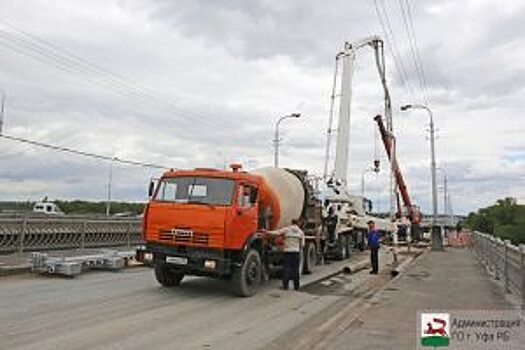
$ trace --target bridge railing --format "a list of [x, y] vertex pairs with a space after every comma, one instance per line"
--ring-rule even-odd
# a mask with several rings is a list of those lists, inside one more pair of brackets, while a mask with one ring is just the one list
[[483, 264], [496, 280], [502, 281], [506, 291], [521, 296], [522, 304], [525, 308], [525, 245], [522, 244], [518, 246], [511, 244], [510, 240], [502, 240], [491, 235], [478, 232], [474, 232], [471, 238], [472, 242], [472, 246], [476, 253], [479, 261]]
[[136, 218], [128, 219], [104, 219], [59, 217], [51, 218], [35, 218], [27, 216], [15, 218], [0, 218], [0, 253], [8, 253], [43, 250], [108, 247], [113, 246], [131, 246], [140, 242], [141, 230], [141, 220]]

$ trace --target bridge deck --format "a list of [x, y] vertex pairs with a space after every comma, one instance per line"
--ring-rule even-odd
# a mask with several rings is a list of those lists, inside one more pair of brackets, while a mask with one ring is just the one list
[[231, 295], [227, 282], [201, 278], [187, 278], [180, 289], [167, 289], [159, 287], [154, 280], [151, 269], [142, 268], [125, 270], [118, 273], [88, 273], [72, 280], [22, 275], [1, 278], [0, 291], [0, 344], [9, 349], [91, 349], [95, 348], [158, 349], [170, 348], [193, 349], [211, 348], [219, 349], [413, 349], [416, 345], [418, 310], [499, 309], [517, 308], [518, 303], [487, 275], [470, 250], [450, 248], [443, 252], [428, 252], [413, 261], [399, 277], [392, 281], [388, 264], [393, 259], [384, 247], [380, 259], [380, 276], [370, 275], [366, 269], [351, 275], [332, 275], [348, 263], [357, 265], [369, 260], [366, 252], [354, 256], [350, 261], [323, 266], [317, 274], [305, 276], [302, 292], [278, 290], [278, 280], [271, 280], [258, 295], [251, 298], [238, 298]]
[[435, 310], [440, 311], [469, 309], [473, 310], [514, 309], [518, 307], [518, 301], [504, 291], [502, 287], [494, 282], [477, 262], [473, 253], [467, 249], [451, 249], [444, 252], [429, 252], [418, 259], [397, 279], [386, 285], [382, 290], [367, 301], [357, 307], [347, 311], [339, 325], [320, 343], [316, 345], [315, 349], [410, 349], [416, 347], [417, 337], [418, 310]]

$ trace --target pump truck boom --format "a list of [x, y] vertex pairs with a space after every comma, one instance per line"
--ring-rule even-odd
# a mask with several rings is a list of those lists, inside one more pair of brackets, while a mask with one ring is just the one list
[[[335, 235], [335, 240], [327, 243], [328, 254], [343, 257], [348, 255], [348, 242], [352, 241], [354, 246], [364, 250], [365, 238], [369, 219], [375, 221], [378, 229], [384, 233], [390, 233], [395, 231], [395, 226], [390, 221], [376, 217], [370, 215], [371, 207], [371, 202], [364, 197], [351, 194], [348, 189], [347, 171], [349, 158], [351, 110], [352, 92], [352, 80], [356, 55], [357, 51], [366, 47], [371, 47], [374, 51], [376, 64], [384, 93], [385, 114], [391, 116], [390, 97], [386, 81], [384, 64], [383, 43], [379, 36], [371, 36], [352, 43], [345, 43], [344, 49], [336, 55], [336, 63], [333, 86], [325, 155], [324, 175], [328, 189], [325, 201], [325, 206], [335, 208], [338, 216], [338, 223]], [[328, 176], [328, 164], [330, 156], [331, 136], [338, 75], [339, 62], [342, 62], [342, 67], [340, 87], [339, 114], [337, 131], [336, 150], [333, 173]], [[391, 127], [391, 117], [388, 123]], [[379, 164], [375, 164], [377, 171]]]

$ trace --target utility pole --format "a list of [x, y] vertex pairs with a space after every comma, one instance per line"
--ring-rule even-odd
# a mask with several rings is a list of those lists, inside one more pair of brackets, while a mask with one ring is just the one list
[[364, 199], [365, 197], [365, 174], [369, 172], [376, 172], [375, 169], [371, 168], [365, 168], [362, 173], [361, 180], [361, 195]]
[[454, 222], [454, 213], [451, 198], [450, 191], [448, 194], [448, 199], [447, 197], [448, 202], [448, 206], [447, 207], [449, 211], [450, 215], [449, 214], [449, 219], [452, 225]]
[[110, 165], [108, 177], [107, 196], [106, 207], [106, 216], [108, 217], [110, 216], [111, 204], [112, 187], [113, 175], [113, 166], [114, 160], [117, 160], [117, 157], [113, 157], [110, 163]]
[[297, 118], [301, 117], [301, 113], [292, 113], [294, 114], [287, 115], [280, 118], [278, 120], [276, 123], [275, 130], [274, 141], [273, 139], [274, 145], [274, 167], [278, 168], [279, 166], [279, 141], [280, 143], [279, 134], [279, 126], [281, 122], [285, 119], [290, 118]]
[[407, 104], [409, 105], [402, 106], [401, 109], [403, 111], [410, 109], [423, 109], [427, 111], [429, 115], [430, 119], [430, 137], [431, 167], [432, 197], [432, 210], [433, 214], [432, 219], [432, 250], [439, 251], [443, 250], [443, 244], [441, 234], [436, 226], [438, 205], [437, 198], [436, 168], [435, 145], [435, 129], [432, 111], [427, 106], [419, 104], [413, 104], [415, 105]]
[[5, 112], [5, 95], [2, 90], [0, 90], [1, 98], [0, 104], [1, 102], [0, 111], [0, 135], [2, 135], [3, 129], [4, 118]]
[[447, 174], [445, 170], [442, 168], [437, 168], [437, 170], [441, 171], [443, 174], [443, 191], [444, 189], [443, 198], [443, 215], [446, 216], [448, 212], [447, 204], [448, 192], [448, 187], [447, 189], [448, 183]]
[[446, 174], [445, 173], [444, 182], [444, 212], [445, 216], [447, 215], [448, 211], [447, 199], [448, 197], [448, 182]]
[[433, 119], [430, 109], [427, 109], [430, 115], [430, 133], [431, 155], [431, 164], [432, 186], [432, 197], [433, 219], [433, 224], [435, 225], [437, 218], [438, 203], [437, 200], [437, 188], [436, 171], [435, 148], [435, 131]]

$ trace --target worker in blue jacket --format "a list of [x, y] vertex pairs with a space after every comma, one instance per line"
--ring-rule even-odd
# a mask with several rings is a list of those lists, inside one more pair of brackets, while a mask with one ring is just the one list
[[368, 224], [368, 232], [367, 237], [368, 247], [370, 250], [371, 264], [372, 268], [369, 274], [378, 274], [378, 263], [379, 265], [378, 257], [378, 253], [380, 245], [380, 232], [376, 229], [374, 221], [370, 220], [367, 224]]

